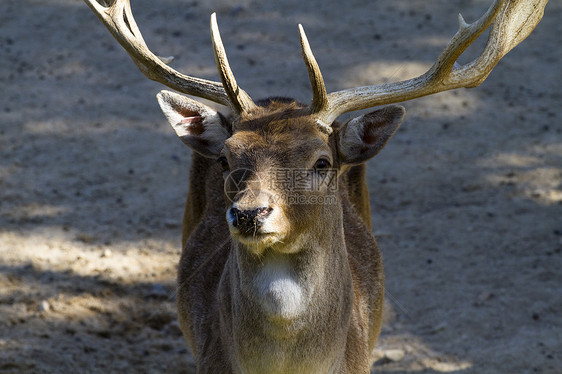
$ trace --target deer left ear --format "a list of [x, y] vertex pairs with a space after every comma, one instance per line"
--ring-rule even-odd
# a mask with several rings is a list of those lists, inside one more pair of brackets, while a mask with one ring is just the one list
[[164, 90], [160, 92], [157, 96], [158, 101], [163, 112], [176, 133], [183, 142], [195, 151], [206, 157], [216, 157], [220, 152], [223, 147], [226, 140], [230, 135], [226, 121], [220, 114], [211, 108], [188, 97]]
[[405, 109], [401, 106], [391, 105], [378, 110], [352, 119], [345, 124], [338, 133], [339, 151], [343, 164], [358, 164], [364, 162], [373, 157], [380, 151], [396, 131], [401, 123], [405, 113]]

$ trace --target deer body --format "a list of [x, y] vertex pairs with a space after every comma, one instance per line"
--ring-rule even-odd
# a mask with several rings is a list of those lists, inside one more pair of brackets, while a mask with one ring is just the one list
[[[306, 106], [289, 99], [270, 99], [256, 103], [239, 87], [229, 66], [214, 14], [211, 18], [211, 35], [221, 83], [181, 74], [167, 65], [170, 59], [157, 57], [147, 47], [133, 17], [129, 0], [84, 0], [129, 54], [145, 75], [183, 93], [208, 99], [229, 107], [233, 113], [227, 117], [192, 99], [164, 90], [157, 97], [163, 112], [181, 140], [194, 151], [182, 235], [183, 248], [178, 273], [177, 301], [180, 327], [195, 357], [199, 373], [368, 373], [371, 365], [369, 357], [380, 333], [384, 290], [384, 275], [380, 252], [370, 230], [370, 210], [364, 163], [379, 152], [397, 129], [404, 115], [403, 107], [390, 106], [362, 115], [342, 124], [335, 120], [343, 113], [399, 102], [459, 87], [474, 87], [483, 82], [501, 58], [530, 34], [542, 17], [547, 0], [496, 0], [481, 18], [470, 25], [459, 15], [459, 29], [429, 70], [418, 77], [400, 82], [346, 89], [328, 94], [318, 65], [302, 28], [299, 24], [302, 51], [313, 91], [312, 103]], [[457, 65], [458, 58], [487, 27], [491, 32], [481, 56], [462, 66]], [[337, 189], [333, 190], [326, 180], [337, 180]]]

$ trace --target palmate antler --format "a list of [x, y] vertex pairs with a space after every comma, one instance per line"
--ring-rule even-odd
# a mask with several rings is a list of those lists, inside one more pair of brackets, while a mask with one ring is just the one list
[[[447, 90], [463, 87], [475, 87], [482, 83], [502, 57], [527, 37], [540, 21], [548, 0], [495, 0], [486, 13], [476, 22], [467, 24], [459, 14], [459, 29], [431, 68], [425, 73], [419, 76], [405, 81], [347, 89], [327, 94], [321, 72], [311, 50], [302, 26], [299, 26], [303, 56], [308, 69], [313, 92], [313, 99], [308, 109], [325, 132], [332, 133], [331, 125], [338, 116], [344, 113], [386, 104], [401, 102]], [[133, 17], [129, 0], [116, 0], [109, 6], [102, 5], [95, 0], [84, 0], [128, 53], [139, 68], [147, 77], [182, 93], [204, 98], [231, 107], [236, 114], [249, 112], [256, 106], [248, 94], [239, 87], [229, 66], [218, 28], [215, 13], [211, 17], [211, 32], [215, 57], [222, 83], [184, 75], [166, 65], [168, 59], [157, 57], [147, 47]], [[458, 58], [476, 38], [484, 32], [492, 24], [488, 41], [482, 53], [474, 60], [462, 66], [455, 64]]]
[[[433, 65], [427, 72], [415, 78], [399, 82], [348, 89], [327, 94], [319, 67], [311, 51], [303, 29], [299, 24], [304, 60], [308, 68], [313, 92], [313, 99], [309, 109], [316, 115], [318, 122], [327, 132], [331, 132], [331, 124], [340, 115], [347, 112], [364, 109], [381, 105], [401, 102], [447, 90], [463, 87], [475, 87], [482, 83], [502, 57], [527, 37], [541, 20], [548, 0], [496, 0], [484, 15], [474, 23], [468, 25], [459, 13], [459, 29]], [[462, 66], [457, 66], [456, 61], [472, 42], [488, 28], [492, 24], [488, 41], [482, 53], [474, 60]]]

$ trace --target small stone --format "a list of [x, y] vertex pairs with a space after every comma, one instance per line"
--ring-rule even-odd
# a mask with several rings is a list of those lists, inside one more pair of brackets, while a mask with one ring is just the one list
[[90, 244], [94, 242], [95, 240], [95, 238], [89, 234], [81, 233], [76, 236], [76, 240], [77, 240], [86, 244]]
[[164, 225], [166, 228], [173, 229], [179, 228], [180, 226], [179, 222], [176, 220], [166, 220], [164, 223]]
[[384, 351], [384, 358], [387, 360], [391, 362], [397, 362], [403, 360], [405, 356], [405, 352], [403, 350], [399, 349], [393, 349], [389, 350]]
[[533, 313], [532, 315], [532, 319], [536, 321], [538, 321], [540, 319], [540, 315], [537, 313]]
[[107, 258], [112, 256], [112, 251], [109, 249], [105, 249], [103, 252], [101, 257]]
[[434, 333], [438, 333], [444, 330], [448, 327], [448, 325], [446, 321], [444, 321], [438, 324], [434, 327], [432, 332]]
[[478, 296], [478, 300], [480, 303], [484, 303], [484, 302], [489, 300], [493, 298], [494, 296], [494, 294], [492, 292], [488, 291], [482, 291]]
[[377, 238], [382, 237], [391, 237], [392, 235], [392, 233], [388, 231], [382, 230], [378, 230], [374, 232], [374, 236]]
[[50, 304], [46, 300], [42, 300], [44, 301], [41, 301], [37, 308], [39, 312], [48, 312], [51, 308]]
[[168, 293], [164, 285], [159, 283], [157, 283], [152, 286], [150, 290], [148, 291], [147, 296], [152, 297], [160, 298], [169, 296], [168, 295]]

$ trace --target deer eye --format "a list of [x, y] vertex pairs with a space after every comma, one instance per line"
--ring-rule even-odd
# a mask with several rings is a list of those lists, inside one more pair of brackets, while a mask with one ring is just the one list
[[322, 170], [330, 168], [331, 166], [330, 162], [325, 158], [321, 158], [317, 160], [314, 166], [314, 169], [317, 170]]
[[225, 172], [229, 170], [229, 166], [227, 158], [223, 156], [222, 156], [218, 158], [217, 161], [221, 167], [224, 172], [225, 170]]

